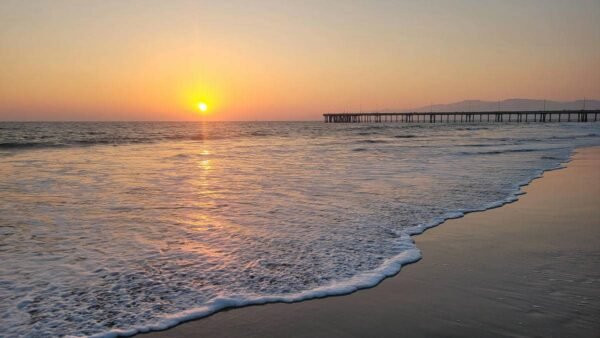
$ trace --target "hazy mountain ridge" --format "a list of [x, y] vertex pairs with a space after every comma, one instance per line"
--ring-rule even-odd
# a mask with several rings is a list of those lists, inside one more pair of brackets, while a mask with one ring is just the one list
[[[585, 104], [585, 110], [600, 109], [600, 100], [587, 100], [563, 101], [565, 102], [546, 100], [545, 100], [513, 98], [499, 101], [466, 100], [458, 102], [446, 104], [439, 104], [412, 109], [403, 109], [394, 111], [407, 112], [456, 112], [483, 111], [523, 111], [544, 110], [545, 104], [545, 110], [582, 110]], [[389, 112], [394, 110], [385, 110]]]

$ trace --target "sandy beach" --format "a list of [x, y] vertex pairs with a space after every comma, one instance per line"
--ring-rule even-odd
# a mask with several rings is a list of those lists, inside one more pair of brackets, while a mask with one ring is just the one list
[[579, 149], [565, 169], [547, 172], [522, 190], [526, 193], [518, 201], [493, 210], [469, 214], [460, 219], [451, 220], [414, 238], [424, 257], [417, 263], [404, 267], [397, 276], [385, 280], [378, 286], [348, 295], [287, 304], [269, 304], [228, 310], [203, 319], [185, 323], [165, 331], [139, 335], [145, 338], [190, 337], [356, 337], [394, 336], [415, 337], [434, 336], [457, 337], [487, 337], [500, 336], [523, 337], [598, 337], [600, 333], [600, 219], [600, 147]]

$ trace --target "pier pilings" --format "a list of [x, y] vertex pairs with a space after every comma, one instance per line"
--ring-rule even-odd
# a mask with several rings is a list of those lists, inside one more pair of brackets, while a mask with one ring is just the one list
[[564, 110], [562, 111], [502, 111], [468, 112], [428, 112], [384, 113], [329, 113], [323, 114], [324, 122], [329, 123], [473, 123], [494, 122], [499, 123], [504, 122], [508, 123], [553, 122], [597, 122], [600, 110]]

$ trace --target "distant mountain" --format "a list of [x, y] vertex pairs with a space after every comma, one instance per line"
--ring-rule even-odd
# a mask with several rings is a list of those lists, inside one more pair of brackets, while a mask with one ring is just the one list
[[[508, 100], [496, 101], [468, 100], [447, 104], [439, 104], [431, 106], [422, 107], [415, 109], [403, 109], [398, 111], [406, 112], [410, 111], [415, 112], [458, 112], [481, 111], [495, 111], [544, 110], [544, 100], [524, 99], [506, 99]], [[546, 100], [545, 105], [545, 110], [579, 110], [584, 108], [584, 100], [579, 100], [567, 102], [562, 102]], [[600, 109], [600, 100], [585, 100], [585, 109], [589, 110], [594, 109]]]

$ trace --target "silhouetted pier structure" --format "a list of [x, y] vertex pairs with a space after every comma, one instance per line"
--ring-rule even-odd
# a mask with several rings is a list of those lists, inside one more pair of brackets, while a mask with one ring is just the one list
[[562, 111], [505, 111], [459, 112], [421, 112], [399, 113], [329, 113], [323, 114], [326, 123], [438, 123], [460, 123], [493, 122], [517, 122], [521, 123], [530, 122], [597, 122], [600, 110], [564, 110]]

